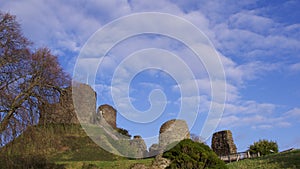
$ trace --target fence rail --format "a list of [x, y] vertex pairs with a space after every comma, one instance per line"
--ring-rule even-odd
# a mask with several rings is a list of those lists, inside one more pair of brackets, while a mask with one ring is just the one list
[[[230, 162], [237, 161], [244, 159], [251, 158], [260, 157], [260, 153], [259, 152], [256, 154], [250, 154], [250, 152], [248, 151], [244, 152], [240, 152], [233, 154], [223, 156], [219, 156], [220, 159], [226, 162]], [[295, 148], [289, 148], [291, 149], [284, 150], [279, 153], [289, 152], [295, 150]]]
[[250, 152], [239, 152], [237, 153], [224, 156], [219, 156], [220, 159], [226, 162], [238, 161], [244, 159], [251, 158], [260, 157], [260, 153], [256, 154], [250, 154]]

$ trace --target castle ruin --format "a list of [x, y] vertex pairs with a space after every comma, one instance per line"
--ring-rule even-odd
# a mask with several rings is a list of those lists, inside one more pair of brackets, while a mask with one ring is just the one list
[[[118, 141], [126, 138], [115, 135], [118, 131], [117, 122], [116, 124], [117, 111], [111, 106], [107, 104], [102, 105], [98, 107], [96, 112], [96, 93], [89, 85], [77, 83], [75, 86], [62, 89], [60, 97], [59, 102], [52, 104], [43, 105], [43, 109], [41, 109], [39, 125], [58, 124], [85, 124], [100, 125], [104, 131], [108, 133], [111, 137], [113, 139]], [[159, 143], [151, 146], [148, 153], [146, 143], [141, 136], [135, 136], [131, 139], [127, 140], [129, 146], [136, 158], [140, 158], [157, 155], [167, 148], [172, 148], [167, 146], [173, 143], [181, 141], [181, 140], [190, 138], [190, 134], [187, 123], [183, 120], [174, 119], [166, 122], [160, 127], [159, 136]]]
[[[117, 112], [116, 109], [115, 109], [111, 106], [107, 104], [105, 104], [100, 106], [99, 105], [97, 112], [97, 119], [100, 119], [100, 124], [106, 123], [112, 127], [114, 129], [116, 129], [117, 128], [116, 119]], [[102, 120], [104, 121], [101, 121]]]
[[181, 141], [181, 140], [190, 138], [190, 134], [189, 129], [187, 123], [183, 120], [174, 119], [166, 122], [161, 126], [159, 133], [159, 146], [162, 147], [166, 147], [172, 143]]
[[85, 84], [77, 83], [73, 87], [69, 87], [62, 89], [58, 103], [42, 105], [40, 116], [39, 125], [55, 124], [78, 124], [82, 123], [89, 124], [104, 124], [101, 121], [109, 124], [113, 129], [117, 129], [116, 120], [116, 110], [111, 106], [106, 104], [99, 106], [97, 114], [96, 111], [96, 97], [97, 97], [96, 93], [90, 86]]
[[228, 155], [237, 153], [237, 149], [235, 144], [234, 143], [231, 131], [229, 130], [223, 130], [225, 131], [220, 131], [213, 134], [212, 140], [212, 144], [211, 146], [213, 151], [219, 156], [226, 156]]
[[90, 86], [83, 84], [78, 84], [74, 87], [76, 87], [75, 98], [74, 93], [71, 86], [61, 90], [59, 101], [60, 102], [52, 104], [46, 104], [42, 105], [42, 108], [40, 114], [39, 124], [44, 125], [56, 123], [65, 124], [79, 124], [78, 116], [81, 121], [87, 123], [91, 123], [95, 117], [96, 101], [96, 93]]

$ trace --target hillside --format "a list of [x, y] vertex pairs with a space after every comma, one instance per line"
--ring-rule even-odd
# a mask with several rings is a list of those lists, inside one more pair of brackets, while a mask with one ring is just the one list
[[[1, 149], [1, 154], [5, 154], [9, 157], [18, 156], [41, 156], [45, 157], [49, 161], [86, 161], [84, 160], [93, 161], [110, 161], [122, 158], [105, 151], [102, 149], [89, 138], [79, 124], [54, 124], [52, 125], [40, 126], [40, 125], [28, 127], [28, 129], [12, 142], [7, 145]], [[107, 140], [105, 134], [103, 134], [103, 141]]]
[[251, 159], [246, 159], [238, 162], [234, 162], [226, 165], [231, 169], [280, 169], [296, 169], [300, 168], [300, 150], [294, 150], [294, 151], [269, 155], [262, 157]]

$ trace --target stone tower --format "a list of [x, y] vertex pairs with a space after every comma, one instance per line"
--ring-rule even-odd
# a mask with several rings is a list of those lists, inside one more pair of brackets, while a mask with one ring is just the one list
[[[42, 105], [41, 110], [39, 122], [40, 125], [54, 124], [52, 123], [71, 124], [79, 124], [78, 116], [80, 116], [82, 121], [86, 123], [91, 123], [96, 113], [96, 94], [94, 90], [89, 86], [85, 84], [77, 84], [73, 87], [68, 87], [62, 90], [58, 103]], [[81, 97], [71, 97], [75, 95], [74, 94]]]
[[219, 156], [228, 156], [226, 155], [237, 153], [237, 149], [235, 144], [234, 143], [231, 131], [229, 130], [223, 130], [225, 131], [220, 131], [213, 134], [212, 140], [212, 144], [211, 146], [213, 151]]
[[111, 106], [107, 104], [106, 104], [99, 106], [99, 107], [97, 111], [97, 115], [99, 119], [100, 117], [100, 123], [103, 123], [102, 119], [103, 120], [105, 120], [104, 123], [105, 122], [111, 126], [111, 127], [115, 129], [117, 128], [116, 121], [116, 113], [117, 113], [116, 109], [115, 109]]
[[142, 158], [147, 157], [148, 153], [146, 144], [145, 143], [145, 142], [141, 136], [137, 135], [136, 136], [135, 135], [131, 141], [130, 139], [130, 145], [134, 154], [135, 158]]
[[180, 120], [175, 119], [165, 122], [161, 127], [159, 133], [159, 147], [165, 148], [165, 147], [174, 142], [180, 141], [184, 139], [188, 139], [190, 138], [190, 134], [189, 129], [187, 124], [184, 120]]
[[95, 122], [96, 110], [96, 92], [88, 85], [80, 83], [76, 83], [78, 84], [73, 84], [72, 93], [73, 102], [75, 110], [76, 113], [78, 118], [79, 118], [81, 123], [90, 124]]

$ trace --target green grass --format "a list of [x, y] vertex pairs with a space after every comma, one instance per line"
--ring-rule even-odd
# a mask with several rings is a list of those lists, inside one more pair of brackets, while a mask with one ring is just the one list
[[[104, 150], [92, 141], [90, 137], [88, 137], [80, 125], [64, 125], [54, 124], [56, 125], [38, 126], [34, 126], [30, 127], [21, 135], [12, 142], [1, 148], [0, 153], [3, 157], [4, 161], [11, 158], [12, 162], [21, 158], [29, 157], [29, 161], [38, 157], [42, 159], [44, 158], [49, 162], [63, 165], [67, 168], [74, 169], [78, 168], [83, 169], [99, 168], [106, 169], [110, 168], [121, 169], [125, 169], [136, 163], [141, 163], [146, 165], [150, 165], [153, 159], [133, 160], [128, 160], [125, 158], [110, 153]], [[238, 162], [234, 162], [227, 165], [229, 169], [274, 169], [281, 168], [296, 169], [300, 168], [300, 150], [296, 150], [290, 152], [274, 154], [258, 158], [242, 160]], [[114, 141], [107, 135], [98, 129], [92, 127], [88, 129], [95, 132], [96, 138], [105, 143], [109, 144], [113, 143], [116, 147], [110, 147], [114, 148], [127, 150], [127, 145], [128, 143], [120, 141]]]
[[[8, 144], [4, 147], [0, 149], [0, 154], [5, 154], [9, 157], [20, 156], [25, 157], [29, 155], [34, 156], [43, 156], [48, 160], [53, 162], [58, 161], [111, 161], [120, 159], [124, 159], [123, 158], [110, 153], [102, 149], [101, 147], [94, 143], [92, 139], [86, 135], [85, 131], [82, 129], [80, 125], [66, 125], [54, 124], [56, 125], [38, 126], [34, 126], [28, 127], [28, 129], [12, 142]], [[100, 141], [104, 141], [107, 139], [105, 134], [100, 134], [104, 139]]]
[[[104, 169], [108, 168], [125, 169], [136, 163], [140, 163], [150, 165], [153, 159], [133, 160], [129, 160], [126, 158], [107, 152], [98, 145], [87, 135], [80, 125], [52, 124], [45, 126], [31, 126], [23, 133], [13, 141], [0, 149], [0, 169], [2, 165], [13, 167], [19, 167], [23, 165], [22, 163], [35, 163], [37, 166], [46, 162], [53, 167], [54, 163], [71, 169], [76, 168], [81, 169], [104, 168]], [[107, 144], [107, 147], [111, 147], [111, 149], [117, 148], [127, 150], [130, 142], [115, 141], [97, 127], [89, 126], [88, 130], [94, 134], [93, 138]], [[14, 164], [22, 159], [24, 161], [16, 165]]]
[[150, 166], [153, 160], [152, 158], [148, 158], [150, 159], [134, 160], [127, 160], [109, 161], [64, 161], [56, 162], [57, 164], [64, 165], [65, 168], [68, 169], [75, 169], [90, 168], [109, 169], [128, 169], [134, 164], [139, 163], [147, 165], [145, 166]]
[[238, 162], [234, 162], [226, 165], [231, 169], [279, 169], [283, 168], [288, 169], [299, 169], [300, 167], [300, 150], [294, 150], [294, 151], [269, 155], [257, 158], [252, 159], [248, 159], [242, 160]]

